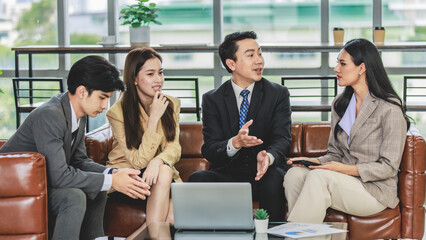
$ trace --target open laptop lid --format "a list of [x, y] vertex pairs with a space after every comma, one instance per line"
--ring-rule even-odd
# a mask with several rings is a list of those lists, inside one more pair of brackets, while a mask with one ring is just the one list
[[253, 240], [254, 238], [254, 232], [226, 232], [220, 231], [222, 232], [212, 231], [177, 231], [174, 236], [174, 240]]
[[172, 183], [171, 187], [174, 215], [174, 223], [176, 229], [187, 230], [250, 230], [254, 227], [253, 221], [252, 198], [250, 183]]

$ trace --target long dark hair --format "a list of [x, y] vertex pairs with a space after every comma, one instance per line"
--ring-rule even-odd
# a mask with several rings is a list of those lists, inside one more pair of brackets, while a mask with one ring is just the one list
[[[138, 148], [141, 143], [144, 130], [140, 118], [141, 115], [140, 106], [143, 106], [138, 96], [135, 84], [133, 84], [138, 73], [147, 60], [154, 58], [158, 59], [162, 62], [161, 56], [152, 48], [136, 48], [129, 52], [126, 58], [124, 67], [123, 78], [126, 88], [126, 90], [123, 95], [121, 104], [123, 112], [124, 126], [125, 129], [126, 143], [128, 149], [134, 148]], [[174, 107], [169, 98], [169, 103], [165, 112], [161, 118], [162, 127], [167, 141], [169, 142], [174, 140], [176, 133], [176, 123], [173, 116], [174, 114]], [[148, 112], [148, 109], [144, 110]]]
[[[358, 66], [362, 63], [365, 63], [366, 73], [366, 79], [370, 94], [373, 96], [384, 100], [399, 107], [400, 108], [407, 123], [407, 131], [410, 126], [410, 122], [402, 105], [402, 102], [400, 98], [393, 88], [389, 78], [384, 67], [382, 60], [378, 51], [374, 44], [365, 39], [354, 39], [344, 44], [343, 49], [348, 52], [355, 65]], [[341, 120], [349, 104], [351, 98], [355, 90], [350, 86], [346, 86], [344, 92], [335, 100], [334, 107], [335, 111]], [[334, 137], [337, 140], [337, 134], [342, 130], [338, 123], [335, 128]], [[395, 101], [396, 98], [399, 101]]]

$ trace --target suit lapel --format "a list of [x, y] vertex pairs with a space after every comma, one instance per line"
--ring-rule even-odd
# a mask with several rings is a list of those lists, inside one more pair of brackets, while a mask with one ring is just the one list
[[255, 86], [254, 86], [252, 95], [250, 103], [247, 117], [247, 121], [248, 121], [255, 118], [259, 107], [263, 97], [263, 79], [260, 81], [255, 83]]
[[87, 122], [87, 116], [83, 116], [80, 120], [79, 126], [76, 138], [74, 141], [73, 145], [72, 143], [71, 155], [72, 157], [72, 155], [80, 143], [79, 140], [80, 138], [81, 140], [82, 134], [84, 134], [84, 130]]
[[71, 123], [71, 110], [70, 101], [68, 96], [68, 92], [66, 92], [61, 98], [61, 102], [65, 117], [67, 125], [67, 129], [66, 133], [64, 137], [64, 148], [66, 156], [66, 160], [68, 164], [70, 162], [71, 154], [71, 149], [72, 135], [71, 128], [72, 130]]
[[362, 104], [360, 111], [352, 127], [350, 137], [350, 143], [352, 143], [352, 141], [355, 136], [358, 132], [358, 131], [361, 127], [374, 111], [377, 107], [378, 103], [378, 100], [374, 98], [368, 93], [367, 97], [365, 99]]
[[230, 119], [231, 134], [233, 134], [239, 131], [239, 114], [235, 94], [232, 87], [231, 80], [228, 80], [228, 81], [223, 84], [225, 84], [224, 97], [224, 104], [227, 110], [229, 119]]

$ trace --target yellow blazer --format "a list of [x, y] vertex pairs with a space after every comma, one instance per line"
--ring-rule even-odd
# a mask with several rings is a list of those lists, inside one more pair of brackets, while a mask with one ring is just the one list
[[174, 118], [176, 122], [176, 133], [174, 141], [167, 142], [160, 120], [156, 132], [155, 132], [147, 128], [148, 116], [142, 106], [140, 106], [141, 111], [141, 115], [140, 119], [144, 130], [141, 143], [138, 149], [128, 149], [126, 143], [124, 124], [123, 113], [121, 105], [122, 99], [121, 97], [107, 112], [107, 117], [111, 127], [113, 135], [113, 142], [112, 149], [109, 154], [107, 166], [115, 168], [131, 168], [140, 170], [147, 167], [149, 161], [156, 157], [160, 158], [172, 168], [173, 172], [173, 178], [177, 183], [182, 181], [179, 176], [179, 172], [175, 169], [174, 164], [180, 160], [181, 152], [181, 147], [179, 143], [179, 123], [180, 103], [179, 99], [169, 96], [167, 96], [173, 104], [174, 108]]
[[350, 143], [347, 142], [348, 136], [345, 131], [340, 131], [335, 141], [334, 134], [334, 130], [337, 124], [339, 117], [333, 107], [331, 117], [331, 130], [328, 145], [328, 153], [318, 159], [323, 163], [331, 161], [335, 161], [350, 165], [356, 165], [360, 175], [358, 178], [369, 193], [385, 206], [391, 208], [395, 208], [399, 201], [397, 194], [398, 171], [404, 149], [407, 129], [405, 119], [400, 108], [390, 103], [378, 98], [376, 98], [368, 94], [363, 102], [359, 113], [352, 127], [350, 134]]

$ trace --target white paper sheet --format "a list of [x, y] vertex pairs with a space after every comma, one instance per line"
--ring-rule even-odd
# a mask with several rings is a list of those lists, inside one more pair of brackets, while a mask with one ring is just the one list
[[333, 234], [338, 233], [347, 232], [347, 230], [333, 228], [329, 225], [325, 224], [320, 224], [300, 223], [287, 223], [268, 229], [268, 233], [279, 236], [294, 238], [300, 238], [317, 236]]

